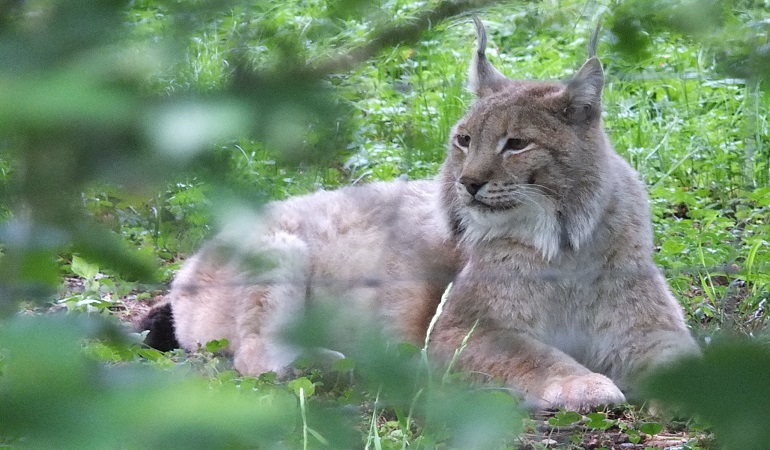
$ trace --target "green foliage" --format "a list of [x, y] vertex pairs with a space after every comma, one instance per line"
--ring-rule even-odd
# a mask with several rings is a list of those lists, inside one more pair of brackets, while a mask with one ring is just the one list
[[87, 358], [80, 349], [84, 333], [113, 333], [101, 323], [68, 320], [58, 317], [43, 318], [18, 318], [4, 323], [0, 337], [4, 350], [0, 396], [4, 400], [0, 412], [0, 434], [17, 438], [20, 446], [35, 448], [251, 448], [277, 442], [285, 438], [293, 429], [297, 403], [290, 394], [280, 389], [260, 393], [258, 402], [254, 393], [242, 393], [227, 383], [216, 387], [203, 379], [150, 370], [135, 366], [105, 367]]
[[[606, 414], [599, 412], [591, 413], [586, 416], [587, 418], [586, 426], [593, 429], [605, 430], [615, 425], [616, 425], [616, 421], [606, 419]], [[642, 429], [640, 427], [640, 431], [647, 432]], [[655, 433], [646, 433], [649, 434], [657, 434]]]
[[[442, 160], [449, 128], [473, 101], [463, 86], [475, 34], [466, 16], [443, 21], [441, 13], [463, 9], [437, 1], [265, 1], [131, 2], [42, 0], [0, 3], [0, 440], [0, 445], [45, 448], [283, 448], [316, 447], [339, 448], [504, 448], [521, 428], [520, 412], [511, 396], [496, 389], [469, 388], [454, 374], [436, 380], [415, 346], [384, 347], [378, 337], [362, 333], [343, 359], [280, 383], [274, 373], [255, 378], [239, 377], [218, 353], [227, 343], [215, 340], [192, 354], [145, 349], [113, 321], [84, 322], [56, 317], [14, 318], [20, 304], [64, 304], [72, 316], [84, 313], [106, 317], [131, 313], [132, 302], [153, 296], [163, 286], [136, 283], [167, 281], [178, 265], [234, 211], [258, 211], [265, 201], [370, 180], [432, 177]], [[604, 119], [613, 143], [649, 183], [658, 259], [697, 334], [708, 338], [722, 331], [767, 339], [767, 304], [770, 279], [770, 113], [767, 0], [581, 2], [572, 0], [510, 3], [482, 11], [490, 36], [490, 57], [508, 75], [519, 78], [566, 78], [585, 59], [586, 38], [601, 13], [609, 29], [598, 50], [607, 71]], [[765, 350], [741, 345], [715, 348], [701, 361], [671, 372], [653, 386], [654, 394], [708, 420], [727, 448], [749, 448], [767, 441], [764, 408], [767, 387], [758, 382]], [[620, 430], [635, 444], [662, 430], [654, 419], [626, 420], [602, 413], [559, 412], [548, 421], [553, 428], [579, 426], [592, 432]], [[323, 316], [311, 315], [294, 337], [310, 348], [334, 337]]]
[[663, 425], [659, 423], [655, 422], [650, 422], [642, 424], [639, 428], [639, 431], [650, 435], [654, 435], [660, 433], [663, 429]]
[[96, 312], [107, 313], [111, 307], [118, 305], [121, 297], [126, 296], [134, 286], [130, 283], [126, 283], [118, 279], [117, 282], [108, 276], [101, 273], [97, 265], [87, 262], [78, 255], [73, 255], [69, 270], [82, 280], [82, 287], [78, 290], [73, 289], [73, 295], [61, 299], [58, 303], [65, 305], [69, 311]]
[[549, 424], [554, 427], [567, 426], [574, 424], [582, 420], [582, 416], [578, 413], [573, 411], [560, 411], [553, 417], [548, 420]]
[[767, 409], [768, 391], [766, 375], [770, 369], [770, 351], [767, 346], [752, 342], [718, 342], [706, 349], [703, 358], [684, 361], [652, 378], [648, 384], [649, 395], [656, 398], [665, 399], [665, 403], [679, 413], [697, 415], [712, 424], [722, 448], [748, 450], [765, 448], [770, 436], [770, 418], [761, 412]]
[[299, 397], [309, 397], [313, 395], [315, 391], [315, 387], [311, 381], [304, 377], [300, 377], [293, 380], [288, 383], [288, 387]]
[[691, 36], [697, 36], [718, 58], [717, 69], [736, 77], [768, 81], [770, 77], [770, 53], [767, 48], [770, 26], [760, 12], [763, 7], [767, 9], [768, 3], [763, 1], [731, 0], [634, 0], [621, 3], [613, 12], [612, 31], [617, 38], [616, 47], [624, 53], [639, 58], [649, 58], [652, 54], [651, 48], [653, 44], [650, 34], [663, 30], [679, 32]]

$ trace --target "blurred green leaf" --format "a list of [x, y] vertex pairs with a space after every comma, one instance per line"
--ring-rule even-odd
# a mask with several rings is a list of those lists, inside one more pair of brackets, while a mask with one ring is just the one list
[[297, 412], [296, 400], [288, 393], [277, 390], [263, 396], [260, 401], [226, 390], [212, 390], [205, 380], [146, 370], [135, 367], [104, 367], [86, 358], [81, 351], [81, 337], [99, 328], [97, 322], [58, 317], [18, 317], [3, 323], [0, 329], [0, 344], [6, 356], [0, 380], [0, 435], [11, 436], [24, 435], [25, 446], [36, 448], [111, 448], [127, 446], [133, 448], [244, 448], [277, 443], [292, 431]]
[[83, 257], [102, 267], [107, 266], [118, 272], [123, 277], [128, 280], [134, 280], [153, 281], [156, 274], [155, 268], [157, 261], [154, 257], [141, 253], [130, 247], [116, 235], [101, 227], [83, 220], [82, 222], [73, 224], [70, 230], [73, 234], [73, 251], [79, 253]]
[[93, 75], [84, 70], [65, 70], [36, 75], [5, 77], [0, 71], [0, 134], [22, 129], [45, 129], [54, 131], [84, 123], [89, 123], [94, 127], [115, 127], [132, 120], [137, 112], [138, 103], [136, 97], [129, 92], [119, 87], [109, 87], [93, 79]]
[[56, 284], [61, 276], [52, 254], [44, 251], [30, 251], [23, 254], [20, 262], [16, 261], [19, 266], [20, 270], [17, 274], [21, 280], [27, 283], [36, 283], [45, 286], [51, 286]]
[[71, 265], [71, 270], [76, 274], [84, 278], [89, 279], [93, 279], [99, 272], [99, 268], [97, 265], [89, 263], [82, 258], [76, 255], [73, 255]]
[[770, 386], [767, 382], [767, 375], [770, 371], [770, 348], [755, 342], [744, 341], [740, 342], [717, 342], [706, 348], [703, 358], [684, 360], [648, 380], [646, 391], [651, 398], [659, 399], [664, 405], [684, 414], [700, 416], [712, 425], [718, 440], [725, 449], [745, 450], [764, 449], [770, 440], [770, 417], [767, 413], [767, 406], [770, 402]]
[[468, 449], [488, 449], [500, 444], [506, 437], [519, 433], [522, 428], [524, 414], [517, 404], [513, 396], [503, 390], [485, 389], [470, 389], [466, 386], [458, 385], [456, 386], [444, 386], [440, 389], [428, 390], [425, 402], [425, 416], [427, 432], [436, 434], [443, 430], [450, 438], [450, 445], [455, 448]]
[[332, 369], [336, 371], [343, 372], [350, 371], [354, 369], [356, 365], [354, 360], [350, 358], [342, 358], [334, 361], [332, 365]]
[[653, 57], [653, 36], [663, 32], [679, 33], [690, 37], [700, 39], [716, 58], [720, 69], [731, 76], [747, 78], [751, 80], [767, 80], [770, 75], [770, 46], [768, 42], [768, 31], [770, 24], [765, 20], [750, 20], [745, 13], [743, 3], [739, 0], [631, 0], [620, 3], [613, 11], [610, 26], [614, 38], [614, 47], [620, 55], [638, 60]]

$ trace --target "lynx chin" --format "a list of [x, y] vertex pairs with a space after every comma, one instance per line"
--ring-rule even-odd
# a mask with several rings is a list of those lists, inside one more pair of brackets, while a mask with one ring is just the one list
[[602, 66], [596, 55], [597, 32], [591, 37], [588, 59], [568, 82], [523, 81], [507, 79], [486, 59], [486, 31], [475, 17], [478, 41], [469, 72], [469, 86], [477, 98], [467, 113], [452, 129], [446, 159], [436, 180], [381, 183], [316, 193], [268, 205], [264, 215], [233, 225], [186, 262], [173, 284], [167, 303], [154, 309], [142, 322], [151, 345], [164, 349], [179, 345], [190, 350], [212, 339], [228, 338], [236, 369], [246, 375], [285, 370], [302, 350], [286, 341], [280, 332], [314, 303], [337, 305], [343, 328], [366, 318], [378, 321], [393, 340], [421, 344], [446, 285], [455, 282], [431, 336], [432, 359], [448, 361], [475, 324], [475, 329], [457, 362], [459, 369], [502, 382], [521, 392], [532, 407], [563, 406], [572, 410], [620, 402], [633, 393], [638, 381], [648, 370], [700, 350], [687, 329], [681, 310], [651, 258], [653, 248], [646, 190], [631, 167], [612, 149], [601, 123], [601, 101], [604, 78]]

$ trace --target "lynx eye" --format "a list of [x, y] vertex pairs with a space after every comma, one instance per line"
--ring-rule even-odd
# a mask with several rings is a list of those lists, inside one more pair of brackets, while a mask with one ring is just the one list
[[456, 142], [459, 147], [463, 148], [467, 148], [469, 145], [471, 141], [471, 137], [468, 135], [464, 134], [460, 134], [456, 136]]
[[530, 141], [525, 139], [517, 138], [508, 138], [503, 141], [501, 139], [501, 145], [500, 152], [508, 152], [519, 153], [527, 149], [530, 145]]

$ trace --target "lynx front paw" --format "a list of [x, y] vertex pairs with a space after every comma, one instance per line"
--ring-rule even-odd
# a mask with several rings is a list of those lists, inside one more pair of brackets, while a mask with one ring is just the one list
[[600, 405], [618, 404], [625, 401], [625, 396], [613, 382], [606, 376], [596, 373], [584, 375], [562, 378], [548, 385], [541, 396], [541, 407], [552, 407], [561, 406], [568, 410], [581, 411]]

